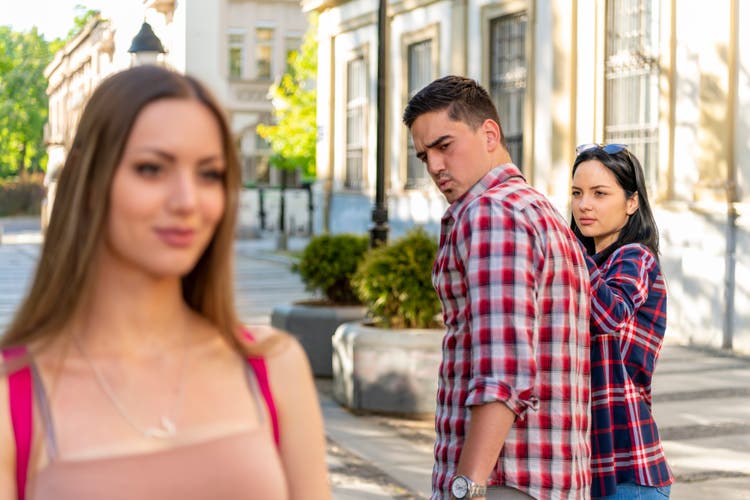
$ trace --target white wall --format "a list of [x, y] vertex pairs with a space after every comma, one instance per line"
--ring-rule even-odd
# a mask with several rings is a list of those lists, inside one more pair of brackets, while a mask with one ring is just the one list
[[226, 34], [224, 30], [226, 9], [224, 1], [196, 0], [188, 2], [185, 17], [185, 44], [187, 57], [185, 66], [186, 72], [197, 77], [209, 87], [217, 96], [221, 102], [227, 103], [227, 88], [226, 84], [227, 72], [226, 54], [224, 50]]

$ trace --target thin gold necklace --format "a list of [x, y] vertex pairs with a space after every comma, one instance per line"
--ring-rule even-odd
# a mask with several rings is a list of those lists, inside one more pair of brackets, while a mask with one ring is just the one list
[[117, 412], [131, 428], [148, 438], [161, 439], [173, 439], [177, 433], [177, 410], [181, 401], [184, 388], [184, 371], [187, 352], [187, 341], [183, 342], [183, 346], [178, 377], [178, 384], [177, 391], [168, 414], [161, 414], [158, 425], [145, 427], [141, 425], [132, 417], [118, 398], [110, 385], [89, 356], [75, 333], [73, 340], [78, 350], [89, 366], [100, 388], [113, 405]]

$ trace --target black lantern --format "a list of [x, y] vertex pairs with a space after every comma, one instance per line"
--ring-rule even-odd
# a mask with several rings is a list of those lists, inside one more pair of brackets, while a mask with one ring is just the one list
[[137, 35], [133, 38], [131, 45], [128, 51], [133, 55], [133, 64], [139, 64], [157, 63], [158, 59], [158, 55], [166, 52], [159, 38], [156, 36], [151, 27], [147, 22], [143, 22], [140, 30]]

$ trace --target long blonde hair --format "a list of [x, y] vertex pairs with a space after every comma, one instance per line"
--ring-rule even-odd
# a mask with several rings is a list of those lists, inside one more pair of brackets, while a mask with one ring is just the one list
[[224, 185], [226, 200], [225, 212], [211, 241], [191, 272], [182, 279], [183, 296], [189, 306], [212, 322], [233, 347], [242, 352], [249, 350], [237, 340], [239, 324], [234, 305], [233, 282], [233, 245], [240, 181], [239, 164], [234, 142], [223, 111], [209, 91], [197, 79], [157, 66], [139, 66], [115, 74], [103, 81], [93, 93], [85, 107], [71, 148], [60, 176], [54, 205], [32, 285], [9, 327], [0, 340], [0, 347], [22, 346], [37, 341], [51, 341], [63, 331], [80, 303], [84, 291], [91, 282], [94, 256], [104, 233], [113, 176], [134, 123], [142, 109], [151, 102], [167, 98], [195, 99], [211, 111], [220, 127], [226, 164]]

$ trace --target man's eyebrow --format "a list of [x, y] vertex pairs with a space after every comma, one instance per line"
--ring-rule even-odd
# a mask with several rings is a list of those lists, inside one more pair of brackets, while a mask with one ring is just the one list
[[436, 146], [445, 140], [450, 138], [450, 134], [446, 134], [439, 137], [435, 140], [429, 144], [425, 145], [425, 148], [428, 149], [432, 148]]
[[416, 151], [416, 157], [422, 161], [426, 156], [426, 151], [438, 145], [446, 140], [451, 138], [450, 134], [444, 134], [425, 146], [425, 149], [422, 151]]

